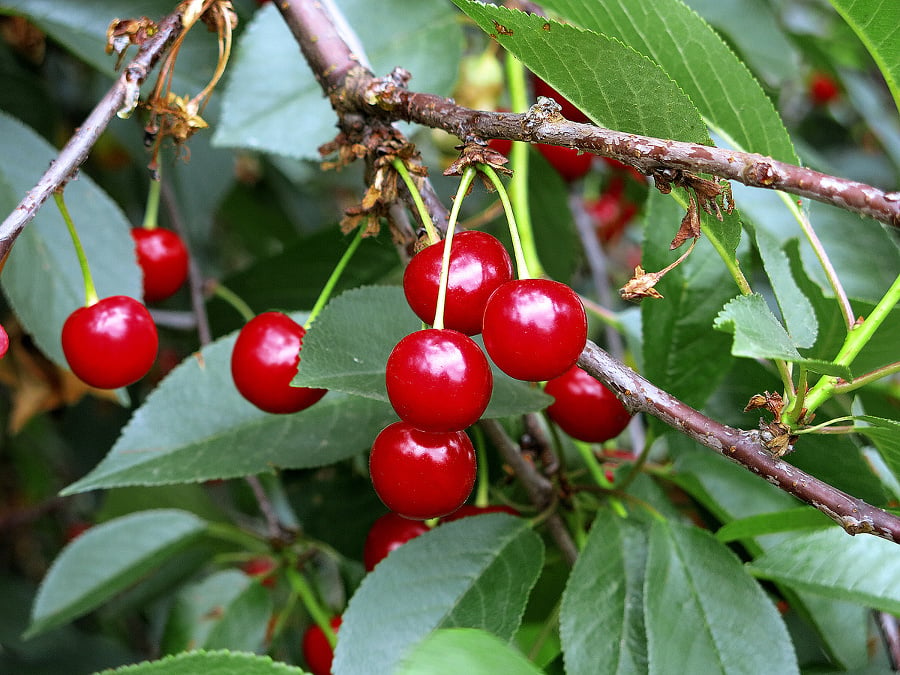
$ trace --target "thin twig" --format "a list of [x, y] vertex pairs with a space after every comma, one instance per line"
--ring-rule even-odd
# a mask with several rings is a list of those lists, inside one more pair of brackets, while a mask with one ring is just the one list
[[[537, 470], [537, 468], [522, 455], [519, 447], [507, 434], [499, 422], [493, 419], [482, 419], [479, 424], [500, 452], [505, 462], [511, 467], [523, 486], [531, 502], [541, 512], [553, 503], [555, 489], [550, 480]], [[547, 516], [545, 523], [549, 532], [569, 563], [573, 565], [578, 556], [578, 550], [561, 516], [555, 511]]]
[[92, 148], [115, 115], [136, 92], [179, 32], [181, 27], [181, 15], [177, 12], [166, 17], [159, 23], [157, 32], [141, 46], [137, 54], [66, 144], [41, 178], [0, 226], [0, 261], [5, 261], [16, 239], [51, 194], [62, 187], [76, 176], [78, 168], [83, 164]]
[[849, 495], [776, 457], [763, 444], [759, 431], [738, 429], [716, 422], [657, 387], [611, 356], [592, 342], [588, 342], [578, 362], [581, 367], [617, 394], [630, 411], [650, 414], [699, 443], [715, 451], [765, 479], [782, 490], [815, 507], [827, 515], [851, 535], [866, 533], [875, 535], [900, 544], [900, 518]]
[[176, 197], [170, 183], [161, 178], [161, 193], [169, 220], [174, 230], [178, 233], [188, 250], [188, 283], [193, 315], [196, 321], [196, 328], [200, 345], [204, 346], [213, 341], [207, 313], [204, 292], [204, 281], [201, 271], [194, 255], [190, 254], [190, 240], [184, 220], [178, 207]]

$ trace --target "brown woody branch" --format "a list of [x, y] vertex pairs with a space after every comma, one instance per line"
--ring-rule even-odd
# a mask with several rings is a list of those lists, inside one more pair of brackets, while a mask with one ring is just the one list
[[[825, 202], [900, 227], [900, 192], [888, 193], [867, 185], [779, 162], [769, 157], [689, 143], [646, 137], [567, 121], [540, 104], [524, 114], [475, 111], [457, 105], [451, 100], [434, 95], [411, 92], [404, 86], [410, 75], [399, 69], [386, 78], [376, 78], [344, 42], [327, 11], [318, 3], [286, 0], [278, 6], [343, 124], [380, 124], [402, 120], [448, 131], [464, 141], [498, 138], [576, 147], [628, 163], [647, 173], [663, 169], [708, 173], [761, 188], [776, 189]], [[618, 394], [630, 411], [650, 414], [705, 446], [712, 449], [828, 515], [850, 534], [869, 533], [900, 544], [900, 519], [824, 483], [773, 455], [764, 444], [759, 431], [738, 430], [710, 419], [654, 385], [589, 341], [578, 364]], [[483, 425], [517, 474], [536, 506], [546, 502], [553, 486], [510, 445], [490, 422]]]
[[765, 479], [782, 490], [813, 506], [827, 515], [851, 535], [864, 533], [875, 535], [900, 544], [900, 518], [847, 494], [776, 457], [764, 446], [760, 431], [736, 429], [712, 420], [654, 385], [589, 341], [579, 360], [578, 365], [615, 392], [632, 413], [643, 412], [653, 416], [699, 443], [715, 451]]
[[691, 143], [642, 136], [568, 121], [558, 116], [548, 115], [537, 107], [523, 114], [477, 111], [455, 104], [452, 100], [430, 94], [412, 92], [397, 84], [398, 77], [377, 78], [359, 63], [361, 58], [347, 46], [320, 3], [286, 2], [279, 6], [314, 73], [339, 114], [357, 113], [365, 118], [386, 121], [404, 120], [447, 131], [464, 141], [497, 138], [574, 147], [631, 164], [646, 174], [662, 169], [684, 170], [715, 175], [756, 187], [782, 191], [824, 202], [900, 228], [900, 192], [889, 192], [864, 184], [778, 161], [770, 157]]
[[5, 261], [16, 239], [50, 195], [76, 177], [78, 169], [86, 160], [91, 149], [117, 112], [135, 99], [137, 91], [178, 34], [182, 24], [180, 12], [176, 12], [160, 20], [155, 34], [143, 43], [134, 59], [127, 65], [108, 92], [97, 104], [41, 178], [0, 226], [0, 265]]

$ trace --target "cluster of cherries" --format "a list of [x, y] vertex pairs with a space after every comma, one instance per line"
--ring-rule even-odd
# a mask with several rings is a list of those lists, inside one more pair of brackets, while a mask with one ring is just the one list
[[[132, 384], [146, 375], [156, 359], [158, 348], [158, 335], [152, 317], [144, 304], [129, 296], [117, 295], [103, 298], [75, 310], [64, 322], [61, 337], [63, 352], [73, 373], [88, 385], [103, 389], [119, 388]], [[172, 230], [139, 227], [130, 230], [136, 245], [138, 262], [143, 274], [143, 295], [145, 302], [158, 302], [171, 296], [182, 286], [188, 275], [188, 251], [182, 239]]]
[[[587, 334], [586, 316], [578, 295], [565, 284], [546, 279], [514, 279], [510, 256], [497, 238], [480, 231], [459, 232], [452, 240], [442, 327], [417, 331], [398, 341], [386, 364], [387, 396], [401, 420], [387, 427], [376, 438], [370, 456], [370, 474], [376, 493], [390, 510], [407, 518], [424, 520], [448, 515], [460, 507], [470, 494], [476, 475], [475, 452], [464, 430], [480, 418], [490, 401], [493, 379], [488, 359], [471, 336], [481, 332], [487, 354], [498, 368], [515, 379], [540, 382], [559, 376], [573, 366], [585, 345]], [[442, 321], [435, 317], [445, 242], [436, 242], [415, 255], [404, 273], [403, 286], [410, 307], [426, 324]]]

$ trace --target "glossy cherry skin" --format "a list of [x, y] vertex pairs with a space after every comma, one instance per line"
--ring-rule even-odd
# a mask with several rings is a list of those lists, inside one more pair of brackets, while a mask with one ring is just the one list
[[[309, 670], [314, 675], [331, 675], [331, 669], [334, 655], [333, 650], [324, 632], [317, 624], [312, 624], [303, 635], [301, 647], [303, 656]], [[337, 633], [342, 621], [341, 616], [335, 616], [329, 622], [333, 630]]]
[[388, 398], [400, 418], [421, 430], [436, 432], [460, 431], [475, 423], [485, 410], [491, 397], [493, 378], [489, 363], [479, 346], [469, 337], [457, 331], [445, 329], [425, 329], [407, 335], [398, 342], [387, 360], [385, 376]]
[[10, 343], [9, 337], [7, 332], [4, 327], [0, 324], [0, 358], [4, 357], [8, 351]]
[[143, 294], [145, 302], [155, 302], [163, 300], [174, 294], [184, 283], [188, 274], [188, 251], [182, 239], [173, 231], [160, 228], [148, 229], [140, 227], [130, 230], [136, 244], [137, 260], [143, 272]]
[[363, 560], [366, 571], [372, 571], [376, 565], [390, 553], [410, 540], [428, 531], [429, 527], [419, 520], [411, 520], [390, 512], [377, 519], [368, 532], [364, 545]]
[[77, 377], [91, 386], [103, 389], [114, 389], [132, 384], [148, 373], [154, 362], [158, 349], [158, 337], [156, 327], [147, 309], [143, 304], [128, 296], [111, 296], [102, 299], [92, 305], [76, 309], [65, 321], [61, 333], [62, 348], [70, 368]]
[[233, 380], [238, 390], [245, 399], [264, 411], [277, 414], [294, 413], [310, 407], [324, 396], [327, 390], [314, 388], [294, 387], [290, 384], [297, 371], [305, 329], [281, 312], [265, 312], [253, 318], [241, 329], [232, 351], [231, 368]]
[[580, 152], [576, 149], [567, 147], [544, 144], [536, 144], [536, 148], [566, 182], [572, 182], [584, 176], [590, 171], [593, 161], [593, 154]]
[[390, 510], [404, 517], [417, 520], [425, 520], [446, 515], [458, 509], [467, 499], [474, 485], [476, 474], [476, 459], [472, 444], [465, 432], [448, 432], [438, 433], [422, 431], [403, 421], [387, 426], [376, 438], [370, 454], [369, 467], [373, 486], [380, 499]]
[[547, 414], [564, 431], [573, 438], [587, 442], [601, 443], [616, 437], [628, 426], [631, 416], [617, 397], [601, 383], [577, 366], [573, 366], [562, 375], [547, 382], [544, 392], [556, 399], [547, 409]]
[[587, 319], [582, 303], [574, 291], [562, 283], [545, 279], [514, 280], [502, 286], [491, 296], [485, 310], [483, 329], [484, 344], [489, 356], [498, 367], [513, 378], [529, 381], [543, 381], [559, 376], [575, 364], [586, 343], [587, 335]]
[[467, 504], [462, 506], [457, 510], [441, 519], [442, 523], [458, 520], [469, 517], [491, 513], [506, 513], [515, 516], [519, 516], [522, 514], [511, 506], [497, 504], [497, 505], [476, 506]]
[[[510, 256], [501, 242], [490, 234], [478, 231], [463, 231], [454, 235], [451, 244], [450, 265], [444, 315], [444, 327], [456, 330], [469, 335], [480, 334], [484, 307], [489, 297], [497, 287], [513, 278], [513, 268]], [[403, 286], [407, 301], [412, 309], [422, 321], [429, 325], [434, 323], [444, 245], [443, 240], [427, 247], [412, 258], [404, 273]]]

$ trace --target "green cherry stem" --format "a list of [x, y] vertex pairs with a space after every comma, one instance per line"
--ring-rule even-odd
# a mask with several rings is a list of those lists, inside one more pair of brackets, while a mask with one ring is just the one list
[[411, 175], [404, 162], [398, 158], [392, 159], [392, 165], [401, 177], [411, 195], [419, 215], [419, 217], [427, 233], [429, 239], [429, 243], [437, 243], [440, 239], [419, 191], [413, 180]]
[[221, 283], [216, 282], [212, 290], [213, 294], [224, 301], [237, 311], [246, 322], [257, 316], [250, 306], [239, 296]]
[[293, 591], [300, 599], [307, 611], [315, 622], [322, 630], [333, 649], [336, 644], [336, 635], [330, 624], [330, 618], [319, 602], [313, 590], [303, 575], [291, 564], [285, 567], [285, 573]]
[[54, 198], [67, 227], [73, 243], [79, 262], [84, 282], [85, 296], [85, 306], [91, 306], [100, 300], [96, 290], [86, 255], [82, 245], [73, 221], [65, 203], [62, 190], [58, 190], [54, 192]]
[[327, 303], [335, 287], [353, 255], [358, 248], [362, 240], [363, 236], [364, 228], [360, 227], [347, 249], [345, 250], [319, 295], [304, 325], [304, 330], [309, 328]]
[[[833, 363], [840, 366], [849, 366], [900, 300], [900, 277], [899, 275], [866, 319], [850, 328], [843, 345]], [[831, 397], [841, 379], [835, 376], [823, 376], [818, 381], [809, 391], [805, 402], [807, 413], [811, 413]]]
[[[513, 142], [510, 153], [510, 167], [513, 173], [509, 183], [509, 191], [512, 207], [518, 222], [518, 231], [527, 265], [532, 276], [539, 277], [544, 275], [534, 238], [530, 207], [528, 199], [529, 161], [529, 146], [525, 143]], [[505, 71], [512, 111], [523, 112], [529, 108], [529, 98], [526, 80], [526, 69], [512, 54], [506, 54]]]
[[157, 168], [155, 176], [151, 176], [146, 207], [142, 227], [148, 230], [156, 229], [158, 225], [158, 216], [161, 188], [161, 179], [160, 175], [161, 169]]
[[446, 302], [446, 294], [448, 282], [452, 241], [462, 202], [470, 187], [477, 171], [469, 165], [464, 171], [450, 212], [444, 245], [441, 270], [434, 322], [432, 326], [436, 329], [444, 329], [444, 313]]
[[488, 178], [497, 191], [504, 208], [508, 223], [518, 275], [518, 279], [530, 279], [532, 275], [541, 276], [542, 272], [539, 261], [535, 258], [529, 261], [525, 253], [520, 235], [521, 231], [517, 223], [513, 208], [506, 190], [493, 168], [485, 164], [479, 164], [478, 167]]
[[482, 507], [489, 505], [489, 480], [487, 458], [484, 433], [478, 425], [473, 425], [470, 430], [473, 436], [474, 445], [476, 450], [478, 472], [477, 473], [477, 481], [475, 501], [475, 506]]

